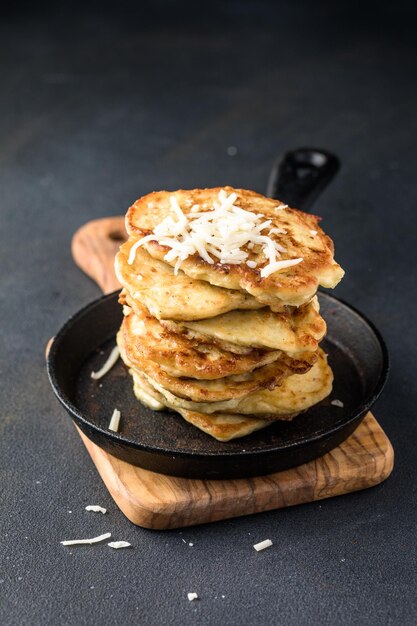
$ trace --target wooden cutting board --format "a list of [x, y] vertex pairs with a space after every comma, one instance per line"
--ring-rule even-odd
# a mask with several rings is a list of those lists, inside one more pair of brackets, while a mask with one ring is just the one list
[[[114, 457], [89, 440], [84, 434], [78, 431], [101, 477], [116, 503], [129, 520], [135, 524], [152, 529], [168, 529], [200, 524], [313, 501], [344, 494], [374, 486], [386, 479], [393, 469], [394, 457], [393, 449], [386, 435], [372, 414], [368, 413], [363, 421], [353, 434], [339, 446], [322, 457], [299, 467], [262, 477], [228, 480], [202, 480], [179, 478], [155, 473], [129, 464]], [[114, 255], [126, 237], [123, 217], [111, 217], [89, 222], [75, 233], [72, 243], [72, 254], [77, 265], [99, 285], [105, 294], [120, 287], [113, 270]]]

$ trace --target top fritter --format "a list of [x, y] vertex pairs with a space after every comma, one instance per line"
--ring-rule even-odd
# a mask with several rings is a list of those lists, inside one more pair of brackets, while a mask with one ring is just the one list
[[194, 279], [202, 280], [219, 287], [247, 292], [263, 304], [274, 308], [282, 304], [299, 306], [311, 300], [319, 285], [331, 288], [337, 285], [345, 273], [333, 258], [333, 242], [318, 225], [320, 218], [291, 208], [279, 202], [251, 191], [225, 187], [211, 189], [169, 192], [154, 192], [136, 201], [129, 209], [126, 218], [126, 229], [135, 242], [131, 249], [129, 261], [133, 262], [137, 248], [143, 246], [153, 258], [162, 260]]

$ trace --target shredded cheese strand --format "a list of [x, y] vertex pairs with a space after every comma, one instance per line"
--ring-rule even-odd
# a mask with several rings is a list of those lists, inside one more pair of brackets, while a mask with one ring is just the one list
[[129, 542], [125, 541], [115, 541], [113, 542], [109, 542], [107, 545], [112, 548], [117, 549], [131, 547], [131, 545]]
[[103, 514], [107, 513], [107, 509], [98, 505], [89, 505], [85, 507], [86, 512], [87, 511], [95, 512], [99, 512]]
[[113, 432], [118, 432], [119, 428], [121, 414], [119, 410], [115, 408], [112, 415], [108, 428], [108, 430], [115, 431]]
[[275, 272], [298, 264], [303, 261], [303, 258], [298, 258], [294, 259], [291, 259], [279, 261], [270, 264], [266, 266], [262, 269], [260, 273], [262, 278], [266, 278], [271, 274]]
[[265, 549], [273, 545], [271, 540], [269, 539], [267, 539], [265, 540], [253, 545], [253, 546], [256, 551], [260, 551]]
[[82, 544], [89, 544], [89, 545], [101, 542], [102, 541], [111, 537], [111, 533], [110, 532], [90, 539], [68, 540], [59, 542], [64, 546], [68, 546]]
[[194, 592], [190, 592], [186, 594], [188, 595], [187, 596], [189, 601], [197, 600], [198, 598], [198, 594]]
[[118, 346], [115, 346], [112, 350], [108, 358], [101, 368], [96, 372], [91, 372], [91, 378], [95, 380], [99, 380], [101, 378], [110, 371], [110, 370], [115, 364], [119, 358], [120, 354]]

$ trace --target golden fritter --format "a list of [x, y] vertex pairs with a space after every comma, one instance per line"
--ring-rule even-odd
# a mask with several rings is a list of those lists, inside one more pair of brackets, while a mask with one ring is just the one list
[[123, 322], [121, 330], [117, 333], [117, 342], [122, 358], [128, 367], [143, 373], [172, 393], [183, 398], [197, 402], [213, 402], [242, 397], [259, 389], [272, 389], [276, 386], [281, 384], [284, 379], [295, 372], [305, 372], [309, 370], [317, 358], [315, 354], [303, 353], [303, 360], [292, 359], [284, 355], [282, 358], [247, 373], [236, 376], [230, 376], [218, 379], [203, 381], [191, 378], [182, 378], [171, 376], [165, 372], [161, 367], [152, 361], [144, 358], [134, 350], [127, 340]]
[[292, 355], [304, 351], [315, 352], [326, 331], [326, 323], [319, 313], [319, 305], [316, 296], [310, 303], [301, 307], [288, 307], [281, 313], [273, 312], [267, 307], [254, 311], [245, 311], [235, 310], [219, 316], [196, 321], [177, 322], [165, 320], [161, 321], [162, 325], [168, 329], [178, 333], [182, 332], [195, 340], [216, 342], [219, 346], [232, 351], [236, 350], [236, 346], [276, 350], [282, 350]]
[[[154, 236], [154, 229], [167, 217], [175, 218], [174, 206], [180, 209], [177, 216], [182, 214], [188, 222], [212, 211], [213, 207], [228, 204], [227, 198], [236, 197], [233, 203], [237, 214], [239, 209], [258, 216], [268, 224], [262, 234], [267, 235], [280, 253], [277, 259], [295, 264], [276, 271], [265, 276], [263, 271], [270, 262], [268, 247], [261, 237], [256, 245], [238, 249], [238, 242], [235, 249], [230, 248], [229, 258], [236, 261], [221, 262], [213, 246], [222, 246], [221, 238], [230, 240], [229, 231], [212, 238], [208, 247], [198, 242], [200, 253], [193, 253], [181, 261], [180, 268], [189, 277], [231, 290], [239, 290], [251, 294], [260, 302], [271, 307], [287, 304], [297, 306], [308, 302], [315, 294], [319, 285], [333, 289], [345, 274], [333, 257], [334, 250], [332, 241], [319, 226], [319, 218], [294, 209], [252, 191], [226, 187], [222, 188], [154, 192], [136, 201], [129, 209], [126, 216], [126, 230], [135, 241], [147, 236], [143, 245], [153, 258], [163, 260], [178, 268], [178, 258], [172, 255], [173, 245], [167, 238]], [[243, 249], [245, 254], [241, 263]], [[247, 227], [242, 223], [242, 230]]]
[[[333, 380], [333, 375], [324, 352], [320, 348], [316, 364], [305, 374], [295, 374], [286, 378], [281, 385], [271, 390], [258, 390], [243, 397], [217, 402], [194, 402], [175, 395], [165, 388], [152, 378], [144, 374], [140, 374], [157, 393], [161, 403], [174, 410], [182, 409], [207, 414], [222, 412], [256, 416], [265, 419], [288, 419], [304, 411], [321, 401], [331, 393]], [[132, 377], [136, 378], [136, 371], [132, 371]]]
[[127, 241], [120, 248], [115, 260], [115, 272], [119, 281], [129, 293], [133, 300], [138, 300], [145, 305], [152, 314], [159, 319], [184, 320], [196, 320], [218, 315], [236, 309], [255, 309], [264, 306], [252, 296], [241, 291], [235, 291], [213, 286], [204, 281], [193, 279], [180, 271], [176, 276], [172, 267], [163, 261], [151, 257], [145, 249], [139, 248], [136, 252], [135, 258], [132, 264], [127, 263], [132, 245], [132, 241]]
[[259, 419], [251, 416], [224, 414], [214, 414], [210, 415], [182, 409], [177, 409], [181, 416], [188, 422], [219, 441], [228, 441], [246, 436], [256, 431], [266, 427], [274, 422]]
[[[176, 409], [179, 414], [188, 422], [219, 441], [227, 441], [248, 435], [255, 431], [270, 425], [272, 421], [267, 421], [249, 416], [243, 416], [225, 414], [211, 415], [207, 415], [193, 411], [181, 409]], [[143, 376], [135, 375], [134, 382], [134, 393], [138, 400], [150, 408], [155, 410], [155, 407], [162, 408], [161, 397], [149, 384]]]
[[178, 334], [163, 327], [159, 321], [148, 313], [146, 309], [137, 307], [135, 313], [131, 312], [125, 316], [122, 326], [125, 337], [124, 341], [129, 345], [132, 352], [136, 354], [136, 359], [153, 361], [166, 373], [175, 377], [188, 377], [204, 380], [210, 380], [250, 372], [256, 368], [271, 363], [281, 357], [282, 353], [278, 351], [252, 349], [245, 354], [240, 355], [222, 349], [205, 340], [201, 341], [191, 339], [182, 333]]

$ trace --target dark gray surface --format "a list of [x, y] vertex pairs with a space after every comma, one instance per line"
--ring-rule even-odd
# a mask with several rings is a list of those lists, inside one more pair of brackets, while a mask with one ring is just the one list
[[[1, 100], [0, 105], [1, 271], [1, 385], [0, 460], [1, 468], [0, 623], [5, 624], [334, 624], [413, 624], [417, 615], [415, 539], [416, 521], [416, 362], [417, 353], [415, 132], [416, 102], [412, 5], [372, 3], [373, 11], [352, 13], [347, 3], [226, 3], [199, 16], [180, 2], [144, 15], [119, 5], [118, 13], [97, 3], [89, 12], [10, 10], [0, 17]], [[72, 313], [99, 294], [98, 288], [73, 266], [69, 245], [73, 230], [89, 219], [123, 213], [133, 199], [153, 189], [232, 184], [264, 191], [271, 163], [283, 150], [305, 144], [320, 145], [340, 155], [344, 170], [315, 206], [336, 246], [337, 258], [348, 273], [335, 292], [368, 315], [386, 337], [392, 357], [392, 377], [374, 411], [395, 446], [396, 468], [390, 480], [372, 490], [304, 506], [180, 531], [154, 532], [132, 526], [117, 509], [100, 480], [71, 423], [51, 393], [45, 372], [43, 351], [46, 341]], [[104, 545], [69, 549], [58, 544], [61, 539], [92, 536], [107, 531], [134, 544], [129, 551], [112, 551]], [[269, 536], [275, 545], [264, 553], [255, 553], [252, 544]], [[108, 507], [107, 517], [83, 511], [90, 502]], [[195, 590], [202, 600], [189, 604], [185, 594]], [[238, 147], [237, 156], [227, 156], [230, 145]]]

